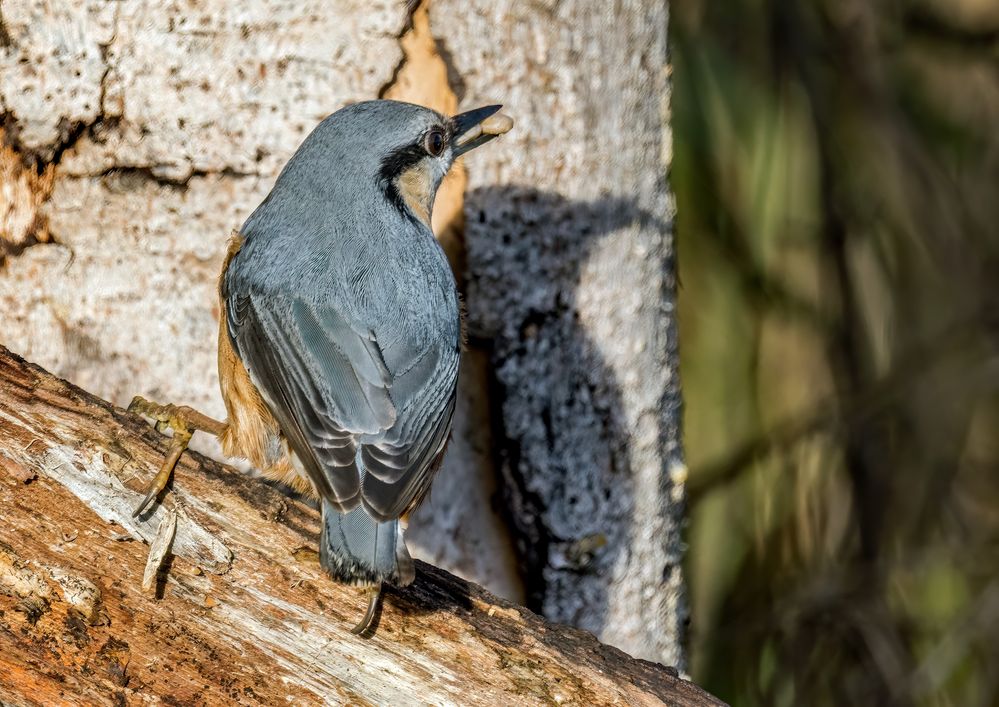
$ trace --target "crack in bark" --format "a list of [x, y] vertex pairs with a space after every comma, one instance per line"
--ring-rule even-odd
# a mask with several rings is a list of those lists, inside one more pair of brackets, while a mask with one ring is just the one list
[[401, 58], [393, 69], [392, 73], [389, 78], [379, 89], [376, 94], [379, 99], [385, 99], [387, 95], [397, 84], [401, 73], [409, 62], [410, 58], [403, 47], [403, 39], [413, 31], [415, 14], [427, 0], [406, 0], [406, 19], [401, 30], [394, 36], [397, 42], [403, 50]]
[[[388, 80], [380, 87], [376, 95], [380, 99], [385, 99], [391, 90], [397, 86], [400, 74], [408, 64], [409, 60], [404, 52], [403, 55], [393, 69], [392, 73]], [[399, 37], [400, 41], [409, 30], [407, 24], [407, 28]]]
[[40, 240], [33, 234], [27, 237], [24, 241], [17, 243], [12, 243], [4, 239], [0, 239], [0, 271], [1, 273], [7, 264], [8, 260], [19, 256], [24, 253], [27, 249], [40, 245], [48, 245], [57, 243], [53, 239], [45, 240]]
[[[13, 111], [5, 110], [0, 114], [0, 128], [3, 134], [3, 144], [17, 155], [23, 170], [32, 170], [38, 178], [45, 177], [44, 188], [38, 195], [34, 222], [23, 236], [4, 238], [0, 232], [0, 268], [9, 258], [18, 256], [32, 246], [57, 242], [46, 229], [46, 220], [41, 211], [44, 204], [51, 196], [54, 175], [46, 176], [49, 171], [58, 168], [67, 152], [75, 149], [86, 139], [99, 144], [107, 141], [108, 134], [118, 130], [123, 119], [108, 104], [109, 81], [116, 69], [112, 49], [118, 37], [121, 8], [116, 6], [113, 14], [111, 35], [108, 41], [97, 43], [104, 68], [99, 83], [98, 108], [92, 119], [72, 121], [62, 116], [57, 125], [58, 137], [54, 142], [35, 148], [29, 148], [20, 140], [20, 125]], [[156, 172], [161, 165], [116, 165], [100, 172], [82, 175], [70, 175], [75, 178], [122, 178], [126, 181], [139, 179], [170, 187], [185, 188], [193, 178], [214, 175], [237, 178], [262, 176], [255, 172], [243, 172], [231, 167], [216, 169], [192, 169], [182, 178], [164, 176]], [[0, 11], [0, 47], [15, 46], [14, 41], [7, 29]], [[32, 186], [41, 180], [32, 180]], [[7, 180], [17, 179], [16, 174]]]
[[[58, 244], [58, 241], [48, 229], [48, 219], [42, 211], [44, 205], [51, 197], [54, 187], [55, 171], [66, 153], [87, 136], [94, 136], [97, 131], [117, 123], [117, 119], [107, 119], [105, 109], [107, 88], [106, 83], [112, 69], [109, 59], [109, 49], [116, 38], [120, 10], [116, 7], [113, 20], [113, 31], [109, 42], [98, 44], [105, 67], [100, 80], [97, 112], [91, 121], [71, 121], [63, 116], [57, 124], [58, 138], [55, 143], [32, 149], [27, 147], [20, 139], [20, 126], [13, 111], [5, 109], [0, 115], [4, 158], [18, 161], [19, 168], [11, 164], [6, 165], [2, 179], [3, 185], [8, 188], [10, 202], [2, 204], [6, 207], [4, 229], [0, 234], [0, 269], [4, 268], [9, 259], [19, 256], [28, 249], [40, 245]], [[16, 45], [7, 28], [0, 7], [0, 47], [5, 49]], [[13, 226], [19, 218], [18, 209], [31, 209], [30, 222], [21, 234], [13, 233]]]
[[0, 49], [7, 49], [16, 45], [7, 28], [4, 18], [2, 4], [0, 4]]
[[244, 172], [231, 167], [225, 167], [221, 169], [193, 169], [183, 177], [170, 177], [158, 173], [156, 169], [162, 165], [125, 165], [111, 167], [96, 173], [76, 176], [75, 178], [97, 178], [103, 180], [113, 180], [118, 186], [127, 189], [138, 182], [152, 182], [162, 186], [184, 190], [194, 178], [214, 176], [238, 179], [261, 177], [261, 173], [253, 172]]
[[[11, 147], [6, 129], [0, 127], [0, 174], [0, 231], [0, 270], [5, 266], [9, 258], [16, 257], [30, 247], [54, 241], [49, 231], [46, 217], [40, 213], [41, 206], [51, 195], [54, 179], [54, 167], [47, 166], [39, 170], [24, 161], [23, 157]], [[5, 114], [3, 121], [5, 125], [11, 123]]]
[[457, 68], [452, 54], [443, 39], [432, 36], [437, 54], [442, 61], [446, 69], [447, 82], [451, 90], [454, 94], [459, 104], [463, 101], [467, 87], [466, 83]]

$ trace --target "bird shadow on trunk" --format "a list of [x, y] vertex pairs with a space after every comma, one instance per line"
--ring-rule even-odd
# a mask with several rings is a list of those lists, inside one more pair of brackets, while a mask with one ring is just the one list
[[[505, 512], [514, 532], [529, 608], [559, 622], [570, 623], [600, 635], [607, 620], [610, 586], [621, 558], [627, 560], [635, 530], [635, 504], [629, 430], [619, 380], [601, 351], [601, 345], [580, 318], [581, 277], [596, 246], [627, 229], [668, 229], [668, 225], [624, 199], [610, 197], [587, 201], [571, 201], [560, 195], [525, 187], [509, 186], [474, 189], [465, 195], [469, 344], [489, 349], [492, 363], [490, 396]], [[634, 245], [636, 239], [624, 237], [621, 242]], [[437, 485], [434, 493], [448, 493]]]

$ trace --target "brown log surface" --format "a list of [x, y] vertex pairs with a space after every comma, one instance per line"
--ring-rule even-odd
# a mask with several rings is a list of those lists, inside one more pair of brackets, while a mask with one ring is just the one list
[[[153, 513], [131, 520], [142, 483], [153, 475], [169, 442], [144, 421], [55, 377], [0, 347], [0, 704], [140, 704], [150, 700], [171, 704], [407, 704], [643, 704], [714, 705], [720, 703], [664, 666], [632, 658], [578, 630], [554, 624], [447, 573], [420, 562], [414, 585], [388, 594], [375, 636], [365, 640], [348, 631], [365, 605], [360, 590], [331, 582], [314, 561], [319, 517], [313, 509], [266, 484], [192, 452], [183, 454], [171, 487]], [[140, 589], [150, 541], [167, 516], [176, 514], [177, 528], [172, 550], [152, 596]]]

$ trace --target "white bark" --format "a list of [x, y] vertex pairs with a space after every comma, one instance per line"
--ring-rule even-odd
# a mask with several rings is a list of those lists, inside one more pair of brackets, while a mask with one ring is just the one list
[[459, 96], [467, 106], [500, 101], [519, 123], [502, 145], [470, 159], [470, 184], [465, 203], [469, 285], [468, 302], [472, 335], [492, 340], [504, 430], [505, 471], [522, 548], [528, 558], [528, 599], [549, 618], [581, 626], [633, 654], [676, 665], [684, 663], [680, 642], [686, 613], [680, 564], [684, 468], [679, 441], [679, 409], [671, 229], [673, 207], [666, 180], [671, 147], [668, 125], [667, 14], [665, 2], [511, 2], [442, 0], [431, 5], [432, 24], [460, 82]]

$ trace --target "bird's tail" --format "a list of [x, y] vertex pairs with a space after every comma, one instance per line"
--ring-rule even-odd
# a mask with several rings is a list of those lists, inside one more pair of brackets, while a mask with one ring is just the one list
[[324, 500], [322, 504], [323, 524], [320, 546], [320, 564], [336, 579], [343, 582], [360, 585], [373, 585], [385, 582], [404, 587], [415, 579], [415, 568], [404, 541], [403, 528], [399, 520], [380, 522], [373, 520], [360, 505], [344, 515]]

